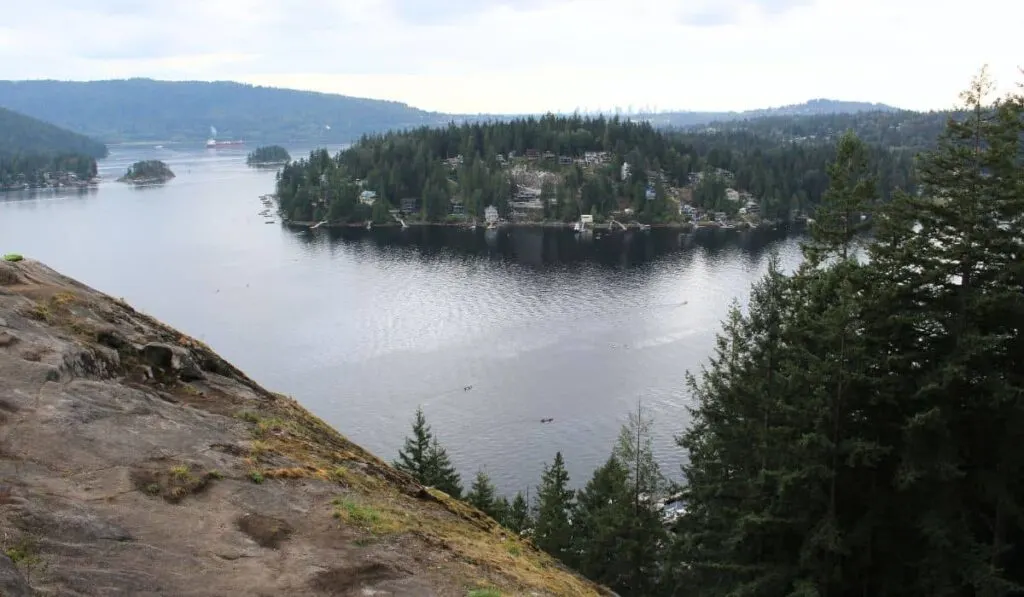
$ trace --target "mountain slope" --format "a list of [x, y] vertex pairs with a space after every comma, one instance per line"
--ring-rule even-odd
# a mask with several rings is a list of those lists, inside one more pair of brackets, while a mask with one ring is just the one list
[[488, 595], [598, 596], [610, 593], [566, 569], [477, 510], [413, 480], [351, 442], [289, 398], [269, 392], [200, 343], [114, 299], [63, 276], [35, 261], [0, 262], [0, 511], [0, 595], [189, 595], [194, 597], [234, 595], [372, 595], [464, 597], [475, 589], [493, 589]]
[[0, 105], [76, 130], [108, 142], [143, 141], [177, 141], [202, 143], [211, 135], [210, 127], [215, 127], [220, 138], [239, 138], [254, 142], [273, 142], [314, 141], [322, 143], [347, 142], [366, 132], [444, 122], [444, 115], [422, 111], [401, 103], [305, 91], [255, 86], [232, 82], [182, 82], [130, 79], [81, 82], [44, 80], [22, 81], [0, 81]]
[[0, 154], [32, 154], [37, 155], [82, 154], [95, 158], [101, 158], [107, 156], [107, 149], [105, 145], [85, 136], [5, 108], [0, 108]]

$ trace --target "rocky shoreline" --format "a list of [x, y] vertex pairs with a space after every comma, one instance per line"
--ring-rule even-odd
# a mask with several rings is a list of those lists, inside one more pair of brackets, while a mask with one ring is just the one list
[[112, 298], [64, 276], [31, 259], [0, 263], [0, 574], [0, 594], [11, 597], [110, 595], [383, 595], [465, 597], [473, 589], [490, 588], [502, 595], [610, 595], [609, 591], [584, 580], [480, 512], [434, 489], [426, 488], [353, 443], [286, 396], [266, 390], [201, 343]]
[[[768, 221], [754, 225], [745, 222], [737, 223], [730, 228], [726, 228], [715, 222], [705, 222], [695, 223], [687, 222], [655, 223], [649, 225], [650, 229], [666, 229], [687, 232], [699, 229], [726, 229], [743, 230], [758, 229], [767, 230], [789, 225], [785, 223]], [[323, 223], [311, 221], [302, 221], [282, 220], [283, 225], [296, 229], [324, 228], [331, 229], [358, 229], [367, 227], [367, 223]], [[575, 222], [548, 222], [502, 222], [497, 225], [497, 229], [514, 228], [538, 228], [572, 230]], [[465, 222], [435, 222], [407, 221], [407, 227], [469, 228]], [[593, 224], [593, 230], [608, 231], [622, 230], [607, 223]], [[372, 228], [402, 228], [399, 222], [388, 222], [381, 224], [372, 224]], [[627, 226], [628, 230], [641, 230], [636, 226]], [[485, 229], [486, 225], [478, 224], [477, 229]]]

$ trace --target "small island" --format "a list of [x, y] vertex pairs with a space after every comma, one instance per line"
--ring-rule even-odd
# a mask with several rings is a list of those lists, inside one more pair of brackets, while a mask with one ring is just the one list
[[291, 159], [290, 155], [286, 149], [278, 145], [271, 145], [269, 146], [262, 146], [249, 153], [246, 159], [246, 163], [250, 166], [257, 167], [276, 166], [288, 163]]
[[151, 184], [164, 183], [176, 176], [165, 163], [159, 160], [145, 160], [137, 162], [130, 166], [125, 175], [117, 180], [121, 182], [127, 182], [135, 184]]

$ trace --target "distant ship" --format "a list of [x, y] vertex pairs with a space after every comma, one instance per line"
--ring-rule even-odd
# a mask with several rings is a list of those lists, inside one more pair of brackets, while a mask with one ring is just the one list
[[218, 141], [212, 138], [207, 140], [206, 145], [207, 148], [214, 148], [224, 146], [234, 146], [243, 145], [244, 141], [240, 140]]

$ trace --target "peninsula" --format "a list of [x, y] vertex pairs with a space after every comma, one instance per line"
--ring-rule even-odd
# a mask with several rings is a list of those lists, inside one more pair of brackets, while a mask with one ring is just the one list
[[[650, 123], [615, 118], [547, 117], [418, 129], [368, 136], [332, 157], [324, 148], [286, 165], [278, 177], [276, 192], [281, 217], [286, 221], [336, 225], [434, 224], [513, 223], [531, 225], [570, 225], [588, 216], [597, 225], [672, 226], [686, 225], [755, 226], [804, 219], [821, 202], [828, 180], [825, 170], [835, 153], [835, 138], [797, 144], [743, 134], [717, 135], [656, 130]], [[913, 155], [880, 145], [868, 147], [870, 163], [884, 195], [897, 185], [912, 188]]]
[[66, 187], [82, 187], [94, 184], [97, 176], [97, 159], [107, 156], [107, 149], [105, 145], [84, 136], [11, 110], [0, 108], [0, 190], [51, 189]]
[[427, 488], [351, 442], [288, 397], [265, 390], [203, 344], [116, 300], [27, 259], [0, 262], [0, 499], [0, 591], [5, 595], [148, 594], [211, 596], [259, 594], [292, 595], [608, 595], [606, 590], [576, 575], [480, 511], [437, 490]]
[[157, 160], [136, 161], [118, 181], [136, 184], [157, 184], [166, 182], [176, 176], [164, 162]]
[[276, 166], [285, 164], [292, 158], [285, 148], [278, 145], [260, 146], [247, 155], [246, 162], [249, 166], [259, 167]]

